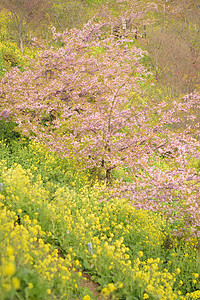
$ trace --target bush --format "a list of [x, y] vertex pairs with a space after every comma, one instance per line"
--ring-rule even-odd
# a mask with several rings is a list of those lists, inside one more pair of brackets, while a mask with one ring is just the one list
[[13, 121], [7, 122], [4, 120], [0, 120], [0, 140], [2, 140], [6, 141], [7, 145], [8, 143], [10, 144], [13, 142], [11, 141], [17, 140], [19, 139], [21, 135], [16, 131], [15, 132], [16, 127], [16, 123], [12, 122]]
[[22, 68], [22, 66], [24, 62], [24, 60], [18, 47], [16, 43], [9, 41], [2, 41], [4, 42], [0, 42], [0, 51], [2, 56], [3, 62], [7, 70], [8, 70], [12, 67], [17, 67]]
[[0, 51], [0, 77], [2, 77], [3, 76], [5, 72], [5, 68], [3, 60], [2, 54]]

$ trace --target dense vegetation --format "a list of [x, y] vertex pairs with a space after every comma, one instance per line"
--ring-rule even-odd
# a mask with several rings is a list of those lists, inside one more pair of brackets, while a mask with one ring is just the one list
[[2, 0], [0, 10], [0, 229], [0, 300], [30, 299], [128, 299], [167, 299], [200, 299], [200, 182], [199, 125], [200, 93], [199, 88], [200, 70], [199, 1], [151, 1], [79, 0], [75, 1], [19, 0], [12, 1]]

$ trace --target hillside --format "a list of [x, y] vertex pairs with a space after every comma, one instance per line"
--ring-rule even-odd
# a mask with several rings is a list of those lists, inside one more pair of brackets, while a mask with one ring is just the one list
[[99, 1], [61, 1], [10, 1], [2, 0], [0, 19], [0, 131], [0, 300], [81, 299], [112, 299], [143, 300], [200, 299], [200, 154], [199, 149], [200, 93], [199, 88], [200, 70], [199, 1]]

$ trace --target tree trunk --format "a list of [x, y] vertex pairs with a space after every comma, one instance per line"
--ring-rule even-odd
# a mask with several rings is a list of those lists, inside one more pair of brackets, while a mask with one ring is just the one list
[[22, 37], [20, 37], [20, 41], [19, 39], [21, 53], [23, 56], [24, 52], [24, 48], [23, 41]]
[[106, 170], [106, 183], [107, 185], [111, 183], [111, 168], [110, 168]]

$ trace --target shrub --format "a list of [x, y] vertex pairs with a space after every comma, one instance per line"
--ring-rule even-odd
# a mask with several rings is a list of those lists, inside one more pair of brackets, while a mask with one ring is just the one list
[[12, 67], [17, 67], [22, 68], [22, 66], [24, 62], [24, 60], [18, 47], [16, 43], [9, 41], [8, 42], [4, 41], [2, 42], [0, 42], [0, 50], [4, 64], [6, 68], [6, 69], [10, 69]]

